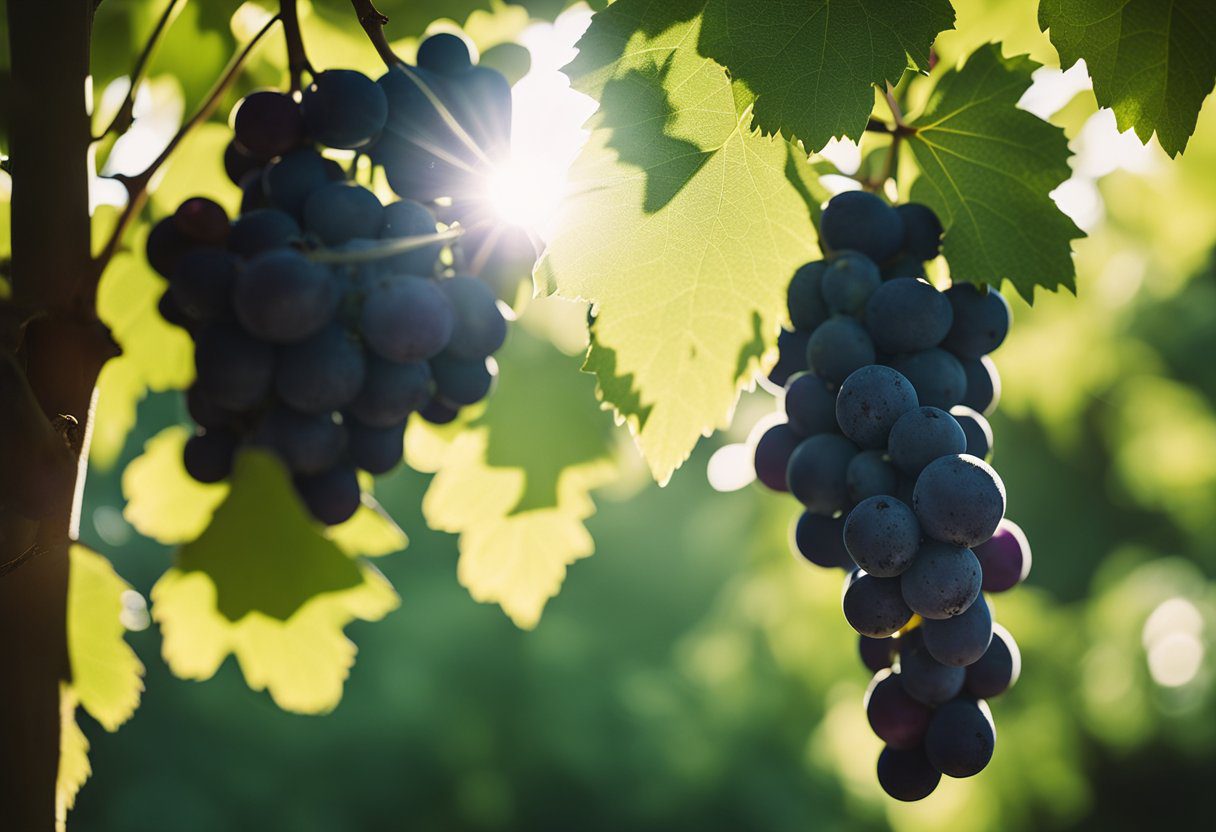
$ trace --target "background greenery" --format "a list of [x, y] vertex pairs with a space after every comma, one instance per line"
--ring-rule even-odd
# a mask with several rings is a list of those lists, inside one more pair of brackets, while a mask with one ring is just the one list
[[[666, 488], [656, 487], [625, 443], [615, 451], [620, 481], [595, 491], [598, 513], [587, 521], [597, 555], [576, 564], [534, 631], [519, 630], [495, 605], [475, 604], [456, 580], [457, 538], [428, 530], [420, 508], [430, 477], [405, 469], [377, 484], [377, 497], [410, 537], [409, 550], [376, 561], [402, 597], [401, 607], [379, 623], [354, 622], [346, 631], [360, 649], [339, 708], [324, 718], [289, 715], [249, 688], [231, 658], [206, 685], [178, 679], [165, 667], [155, 626], [128, 636], [147, 668], [143, 705], [115, 736], [81, 714], [94, 774], [71, 815], [74, 829], [131, 832], [147, 830], [568, 829], [1132, 829], [1202, 818], [1216, 758], [1216, 671], [1210, 654], [1216, 623], [1216, 270], [1216, 107], [1209, 100], [1185, 154], [1170, 162], [1161, 150], [1116, 154], [1089, 92], [1051, 110], [1077, 150], [1073, 187], [1089, 197], [1088, 238], [1076, 243], [1077, 295], [1039, 293], [1034, 310], [1015, 299], [1016, 331], [995, 358], [1006, 380], [994, 459], [1010, 493], [1009, 512], [1030, 534], [1036, 562], [1029, 585], [995, 600], [998, 616], [1022, 644], [1024, 667], [1020, 685], [993, 706], [1000, 734], [992, 767], [973, 781], [948, 781], [929, 801], [906, 807], [883, 798], [872, 776], [877, 749], [859, 704], [867, 679], [839, 610], [839, 576], [810, 569], [790, 556], [786, 540], [795, 506], [753, 485], [730, 494], [712, 490], [704, 472], [716, 448], [738, 442], [774, 404], [766, 392], [747, 394], [730, 429], [703, 443]], [[178, 392], [153, 392], [182, 383], [135, 370], [113, 372], [102, 398], [133, 409], [107, 411], [89, 480], [81, 536], [145, 597], [170, 564], [170, 549], [138, 534], [123, 517], [122, 472], [151, 436], [185, 419]], [[238, 38], [238, 2], [188, 3], [149, 73], [170, 106], [199, 99]], [[938, 45], [958, 55], [990, 39], [1054, 64], [1054, 53], [1034, 24], [1033, 4], [1014, 0], [957, 1], [959, 29]], [[451, 15], [490, 44], [519, 34], [519, 17], [500, 3], [385, 3], [403, 48], [438, 14]], [[98, 90], [124, 72], [162, 4], [106, 0], [99, 15], [95, 67]], [[376, 68], [344, 1], [325, 0], [305, 19], [315, 64]], [[225, 129], [216, 123], [169, 170], [152, 206], [162, 213], [216, 174]], [[566, 431], [564, 410], [516, 408], [488, 430]], [[532, 365], [543, 383], [588, 397], [568, 361]], [[243, 89], [280, 78], [281, 57], [273, 44], [253, 66]], [[1176, 686], [1162, 669], [1192, 656], [1199, 644], [1200, 666]], [[520, 327], [550, 335], [541, 303]], [[493, 4], [496, 15], [469, 21], [468, 13]], [[529, 4], [538, 15], [564, 4]], [[136, 378], [122, 396], [120, 372]]]

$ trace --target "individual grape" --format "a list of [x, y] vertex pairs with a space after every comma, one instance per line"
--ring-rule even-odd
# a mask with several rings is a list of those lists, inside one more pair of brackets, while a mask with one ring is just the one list
[[304, 127], [303, 119], [295, 101], [290, 95], [270, 90], [259, 90], [248, 95], [239, 103], [234, 120], [235, 139], [243, 149], [256, 158], [264, 160], [287, 153], [303, 141]]
[[239, 442], [238, 437], [231, 432], [223, 429], [213, 429], [197, 433], [189, 438], [184, 446], [183, 459], [186, 472], [196, 481], [206, 484], [219, 483], [231, 474], [234, 458]]
[[873, 638], [863, 635], [858, 635], [858, 646], [859, 654], [865, 667], [876, 673], [881, 670], [892, 667], [897, 640], [891, 637]]
[[173, 296], [171, 287], [164, 291], [160, 297], [157, 307], [160, 315], [169, 324], [185, 329], [189, 329], [194, 326], [194, 322], [181, 308]]
[[233, 225], [228, 240], [228, 250], [245, 258], [252, 258], [267, 251], [286, 247], [300, 240], [302, 233], [301, 228], [294, 218], [284, 212], [272, 209], [260, 209], [242, 215]]
[[804, 437], [837, 430], [836, 413], [836, 397], [821, 379], [809, 373], [801, 373], [792, 377], [786, 385], [784, 405], [790, 426], [795, 432]]
[[895, 470], [886, 460], [883, 452], [875, 450], [864, 450], [852, 458], [846, 471], [846, 485], [850, 502], [859, 503], [867, 498], [887, 494], [893, 494], [896, 490], [898, 480]]
[[846, 316], [836, 316], [829, 319], [816, 329], [809, 339], [807, 347], [807, 363], [810, 370], [828, 383], [839, 385], [853, 372], [864, 366], [875, 363], [876, 354], [873, 343], [864, 327], [853, 318]]
[[930, 708], [907, 694], [896, 675], [887, 670], [879, 670], [873, 678], [865, 694], [864, 705], [869, 723], [875, 734], [891, 748], [906, 749], [919, 747], [924, 739], [932, 713]]
[[983, 591], [998, 593], [1007, 591], [1025, 579], [1030, 572], [1032, 559], [1030, 546], [1024, 531], [1010, 519], [1004, 517], [990, 539], [975, 546], [974, 550], [983, 570]]
[[876, 264], [866, 256], [856, 251], [839, 251], [828, 259], [827, 266], [822, 279], [822, 290], [823, 298], [831, 312], [856, 316], [861, 314], [871, 296], [882, 283], [880, 273]]
[[897, 277], [884, 283], [875, 290], [868, 300], [865, 309], [866, 327], [878, 349], [888, 353], [912, 353], [937, 347], [949, 332], [953, 319], [953, 310], [945, 295], [926, 282], [910, 277]]
[[899, 663], [900, 671], [898, 677], [903, 688], [912, 698], [929, 706], [938, 706], [955, 698], [962, 690], [966, 676], [965, 668], [942, 665], [927, 652], [919, 628], [898, 638]]
[[331, 324], [319, 332], [298, 343], [286, 347], [281, 350], [275, 376], [275, 391], [281, 400], [296, 410], [306, 413], [329, 413], [342, 408], [353, 401], [363, 385], [366, 371], [363, 351], [359, 343], [339, 324]]
[[182, 257], [198, 244], [181, 232], [171, 216], [155, 224], [149, 233], [146, 243], [146, 256], [150, 266], [159, 274], [166, 279], [171, 277]]
[[812, 564], [825, 568], [836, 568], [853, 569], [853, 563], [844, 545], [842, 536], [843, 520], [836, 518], [804, 511], [800, 516], [795, 527], [794, 544], [795, 552]]
[[199, 244], [222, 247], [230, 231], [229, 218], [224, 208], [212, 200], [204, 197], [192, 197], [180, 204], [173, 216], [174, 224], [185, 236]]
[[914, 490], [913, 507], [924, 531], [929, 537], [958, 546], [973, 547], [989, 539], [997, 528], [1004, 514], [1006, 501], [1004, 484], [995, 471], [980, 459], [966, 455], [954, 455], [940, 458], [929, 464], [919, 476]]
[[368, 360], [366, 375], [357, 396], [349, 407], [349, 411], [361, 422], [370, 428], [389, 428], [404, 421], [410, 413], [424, 406], [431, 398], [432, 376], [430, 366], [424, 361], [397, 363], [371, 356]]
[[347, 447], [351, 462], [371, 474], [385, 474], [397, 467], [401, 460], [405, 438], [405, 421], [382, 428], [376, 428], [353, 420], [346, 425], [348, 438]]
[[991, 642], [984, 654], [979, 660], [967, 667], [965, 687], [968, 694], [981, 699], [987, 699], [1000, 695], [1015, 684], [1020, 674], [1021, 660], [1019, 649], [1011, 634], [999, 624], [994, 624]]
[[968, 358], [960, 359], [966, 380], [966, 391], [961, 404], [974, 410], [985, 416], [990, 415], [995, 410], [1000, 398], [1001, 386], [998, 370], [990, 357], [984, 356], [977, 359]]
[[922, 748], [901, 750], [887, 747], [880, 754], [877, 766], [877, 777], [880, 785], [888, 796], [901, 801], [912, 802], [920, 800], [930, 795], [936, 788], [942, 776], [931, 764]]
[[270, 393], [274, 367], [274, 354], [271, 346], [247, 334], [238, 327], [226, 324], [217, 324], [202, 329], [196, 337], [195, 356], [198, 386], [208, 399], [221, 407], [236, 411], [248, 410], [263, 401]]
[[301, 148], [273, 161], [265, 170], [263, 184], [269, 202], [276, 208], [298, 219], [302, 218], [306, 202], [313, 193], [330, 183], [329, 171], [322, 156], [311, 148]]
[[881, 198], [865, 191], [848, 191], [834, 196], [825, 207], [820, 222], [821, 240], [829, 251], [853, 250], [862, 253], [875, 262], [883, 262], [895, 256], [903, 243], [904, 229], [899, 213]]
[[196, 383], [189, 388], [186, 394], [186, 400], [187, 410], [192, 420], [201, 427], [209, 430], [225, 428], [238, 429], [242, 421], [242, 413], [221, 407], [209, 399], [206, 394]]
[[242, 192], [239, 213], [244, 216], [257, 211], [271, 208], [264, 187], [264, 168], [259, 168], [246, 174], [238, 184]]
[[255, 157], [242, 148], [235, 139], [230, 140], [224, 151], [223, 162], [226, 174], [232, 183], [240, 186], [247, 175], [256, 171], [260, 172], [265, 162]]
[[883, 281], [901, 278], [927, 279], [927, 273], [924, 262], [915, 256], [908, 254], [902, 254], [881, 265], [880, 271]]
[[332, 69], [316, 74], [313, 82], [303, 93], [300, 107], [308, 136], [316, 142], [333, 148], [352, 149], [365, 147], [378, 137], [387, 122], [388, 104], [384, 92], [374, 81], [356, 70]]
[[460, 410], [459, 406], [445, 401], [439, 398], [434, 398], [418, 411], [418, 415], [431, 424], [440, 425], [449, 424], [457, 418]]
[[983, 416], [970, 408], [962, 406], [957, 406], [951, 409], [951, 414], [961, 427], [966, 437], [966, 454], [985, 460], [989, 458], [992, 452], [994, 439], [993, 432], [989, 423]]
[[924, 543], [916, 554], [910, 567], [900, 576], [903, 598], [912, 610], [926, 619], [946, 619], [964, 613], [979, 597], [981, 585], [981, 571], [979, 563], [972, 550], [935, 541]]
[[171, 279], [170, 290], [177, 308], [195, 322], [211, 322], [228, 316], [231, 311], [231, 296], [241, 265], [237, 257], [223, 250], [208, 247], [193, 250], [180, 259]]
[[928, 206], [918, 203], [907, 203], [895, 207], [902, 221], [904, 233], [903, 250], [922, 261], [932, 260], [939, 255], [943, 229], [940, 219]]
[[934, 348], [903, 354], [894, 357], [888, 364], [908, 378], [914, 386], [921, 404], [947, 410], [959, 403], [965, 395], [966, 385], [966, 376], [957, 358], [943, 349]]
[[783, 387], [794, 374], [807, 371], [807, 349], [810, 336], [807, 332], [783, 330], [779, 334], [777, 339], [778, 351], [778, 361], [770, 372], [768, 379], [772, 384]]
[[962, 778], [973, 776], [983, 770], [991, 759], [995, 744], [995, 728], [986, 704], [982, 700], [975, 702], [965, 699], [956, 699], [941, 706], [934, 712], [925, 737], [925, 752], [933, 766], [947, 776]]
[[858, 451], [857, 447], [847, 439], [839, 435], [824, 433], [803, 440], [794, 450], [790, 457], [786, 477], [789, 491], [811, 511], [828, 514], [843, 510], [848, 505], [848, 494], [845, 476], [849, 462]]
[[910, 565], [919, 548], [921, 536], [919, 525], [913, 512], [908, 506], [892, 497], [880, 495], [868, 498], [857, 505], [846, 517], [843, 533], [844, 544], [853, 561], [861, 568], [875, 577], [892, 578], [904, 572]]
[[238, 319], [249, 332], [269, 342], [282, 344], [298, 342], [319, 331], [332, 319], [338, 303], [338, 293], [327, 269], [292, 249], [270, 250], [251, 260], [237, 278], [234, 295], [234, 306]]
[[327, 471], [341, 461], [347, 440], [346, 431], [343, 425], [335, 421], [331, 413], [300, 413], [288, 407], [278, 406], [267, 413], [256, 433], [256, 442], [273, 450], [294, 474], [314, 475]]
[[440, 282], [439, 287], [449, 302], [454, 313], [454, 327], [446, 350], [455, 357], [469, 359], [483, 359], [498, 350], [505, 340], [507, 328], [506, 320], [498, 309], [496, 296], [486, 283], [472, 276], [457, 276]]
[[949, 619], [939, 620], [926, 619], [922, 625], [924, 645], [931, 655], [940, 662], [948, 666], [965, 667], [978, 661], [988, 648], [993, 636], [993, 622], [990, 608], [981, 594], [966, 611]]
[[826, 260], [807, 263], [796, 270], [787, 288], [787, 306], [791, 322], [797, 331], [811, 332], [829, 318], [829, 312], [823, 296], [823, 280], [827, 265]]
[[318, 474], [296, 476], [294, 480], [297, 489], [307, 508], [314, 518], [326, 525], [336, 525], [349, 519], [359, 507], [361, 500], [361, 492], [354, 466], [345, 463], [341, 463]]
[[835, 402], [836, 419], [842, 432], [861, 447], [874, 449], [886, 447], [891, 428], [902, 416], [918, 407], [917, 394], [909, 380], [897, 371], [883, 365], [867, 365], [851, 373], [842, 384]]
[[512, 98], [511, 85], [502, 74], [489, 67], [476, 66], [460, 75], [458, 82], [448, 90], [449, 103], [476, 143], [492, 161], [502, 161], [509, 155], [512, 120]]
[[842, 602], [842, 607], [846, 620], [859, 634], [875, 638], [889, 636], [897, 632], [911, 619], [912, 613], [901, 596], [898, 579], [876, 577], [856, 569], [847, 577]]
[[990, 287], [985, 291], [972, 284], [962, 283], [953, 285], [945, 294], [954, 309], [954, 319], [952, 327], [942, 345], [961, 358], [978, 358], [996, 350], [1006, 338], [1011, 322], [1011, 311], [1007, 301], [999, 291]]
[[953, 416], [936, 407], [921, 407], [903, 414], [891, 429], [888, 450], [892, 463], [898, 470], [911, 477], [917, 477], [929, 463], [943, 456], [964, 453], [967, 447], [967, 437], [962, 427]]
[[460, 255], [457, 270], [469, 270], [490, 286], [501, 300], [510, 304], [516, 300], [522, 282], [531, 287], [531, 274], [539, 254], [536, 240], [528, 229], [517, 225], [489, 222], [479, 229], [468, 228], [459, 243]]
[[780, 423], [768, 428], [760, 437], [755, 446], [754, 463], [757, 477], [763, 485], [774, 491], [783, 492], [789, 491], [786, 478], [791, 455], [802, 440], [796, 432], [786, 423]]
[[482, 400], [489, 394], [494, 378], [494, 374], [485, 358], [465, 358], [452, 354], [446, 350], [430, 360], [430, 365], [435, 384], [436, 394], [451, 403], [463, 406], [470, 405]]
[[325, 157], [323, 160], [329, 182], [336, 182], [349, 181], [351, 177], [338, 161]]
[[334, 246], [356, 238], [369, 238], [377, 235], [383, 223], [384, 208], [377, 197], [369, 190], [361, 186], [344, 181], [328, 183], [314, 190], [304, 203], [303, 212], [305, 228], [327, 246]]
[[469, 50], [463, 39], [456, 34], [442, 32], [428, 37], [419, 45], [417, 53], [417, 62], [419, 66], [432, 71], [447, 74], [453, 74], [473, 67]]
[[368, 347], [383, 358], [400, 362], [424, 360], [439, 354], [451, 340], [456, 325], [455, 314], [447, 297], [432, 280], [413, 276], [398, 276], [376, 282], [368, 292], [361, 315], [360, 327]]
[[[409, 238], [437, 233], [436, 217], [424, 205], [410, 200], [400, 200], [384, 207], [382, 228], [379, 236], [384, 240]], [[386, 260], [402, 273], [417, 275], [426, 277], [432, 274], [442, 249], [442, 242], [393, 255]]]

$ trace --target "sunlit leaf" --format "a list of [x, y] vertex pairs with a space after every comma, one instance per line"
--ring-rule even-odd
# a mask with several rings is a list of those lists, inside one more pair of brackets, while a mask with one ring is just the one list
[[375, 557], [401, 551], [407, 547], [408, 539], [404, 532], [370, 495], [364, 494], [364, 503], [351, 519], [339, 525], [328, 528], [325, 533], [336, 545], [349, 555]]
[[129, 463], [123, 473], [122, 484], [126, 505], [123, 516], [139, 533], [165, 544], [174, 544], [193, 540], [201, 535], [228, 491], [224, 484], [205, 485], [189, 477], [182, 462], [182, 452], [190, 433], [185, 427], [174, 426], [160, 432], [145, 444], [144, 453]]
[[151, 202], [160, 214], [170, 214], [185, 200], [194, 196], [206, 196], [218, 202], [233, 216], [238, 212], [242, 193], [227, 177], [223, 163], [225, 148], [232, 138], [231, 128], [223, 124], [212, 122], [198, 126], [182, 141], [167, 164], [152, 193]]
[[942, 247], [954, 280], [997, 285], [1006, 278], [1030, 302], [1035, 287], [1075, 289], [1075, 269], [1071, 256], [1071, 241], [1085, 235], [1053, 202], [1049, 193], [1070, 176], [1068, 143], [1062, 130], [1015, 106], [1029, 85], [1036, 64], [1024, 56], [1004, 59], [997, 44], [976, 51], [961, 68], [948, 71], [940, 78], [908, 142], [921, 173], [911, 189], [911, 199], [931, 205], [947, 227]]
[[1163, 148], [1172, 156], [1184, 150], [1195, 127], [1201, 105], [1216, 83], [1216, 18], [1210, 0], [1040, 0], [1039, 22], [1058, 51], [1063, 69], [1085, 59], [1099, 105], [1113, 109], [1120, 131], [1133, 128], [1142, 141], [1147, 142], [1155, 132]]
[[784, 290], [793, 269], [814, 254], [814, 235], [804, 189], [794, 186], [806, 161], [785, 142], [753, 133], [736, 111], [730, 83], [722, 67], [695, 52], [699, 18], [672, 24], [669, 7], [651, 3], [656, 20], [637, 14], [638, 3], [618, 3], [596, 16], [579, 44], [580, 55], [566, 70], [579, 90], [598, 97], [602, 106], [589, 122], [593, 134], [571, 170], [572, 195], [564, 205], [559, 226], [536, 273], [540, 291], [592, 302], [595, 311], [594, 340], [584, 367], [598, 377], [600, 396], [629, 424], [656, 480], [664, 483], [689, 454], [699, 437], [728, 424], [740, 390], [751, 384], [784, 316]]
[[89, 743], [76, 720], [77, 696], [68, 683], [60, 683], [60, 744], [59, 765], [56, 786], [56, 828], [58, 832], [65, 832], [68, 812], [73, 808], [77, 795], [92, 773], [88, 757]]

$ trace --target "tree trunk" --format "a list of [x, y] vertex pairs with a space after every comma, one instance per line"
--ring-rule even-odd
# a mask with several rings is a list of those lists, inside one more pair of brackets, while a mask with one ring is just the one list
[[[93, 0], [9, 0], [7, 5], [12, 77], [10, 128], [13, 183], [11, 220], [13, 297], [17, 310], [38, 316], [22, 333], [7, 333], [17, 344], [15, 355], [47, 422], [76, 457], [83, 456], [92, 393], [100, 367], [115, 349], [95, 312], [95, 271], [91, 257], [88, 191], [90, 127], [86, 99]], [[59, 685], [70, 676], [66, 640], [66, 606], [69, 541], [75, 532], [74, 505], [77, 488], [71, 477], [50, 478], [53, 483], [36, 534], [36, 554], [0, 578], [0, 789], [0, 828], [32, 832], [54, 831], [60, 733]], [[19, 489], [40, 479], [41, 471], [15, 470], [11, 460], [0, 461], [0, 476]], [[0, 551], [12, 549], [13, 535], [6, 533]], [[0, 407], [13, 408], [17, 403], [7, 397]], [[6, 521], [0, 532], [15, 527]]]

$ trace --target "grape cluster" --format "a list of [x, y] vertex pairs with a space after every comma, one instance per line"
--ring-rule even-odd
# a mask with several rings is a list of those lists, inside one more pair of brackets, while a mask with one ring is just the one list
[[[351, 517], [362, 499], [357, 472], [386, 473], [402, 459], [403, 431], [411, 414], [442, 424], [489, 394], [496, 370], [491, 356], [504, 342], [507, 326], [494, 291], [479, 278], [445, 269], [436, 215], [419, 200], [448, 195], [464, 184], [417, 153], [404, 156], [399, 134], [423, 107], [457, 116], [488, 148], [502, 145], [509, 124], [510, 90], [500, 75], [468, 64], [468, 51], [458, 37], [447, 35], [426, 40], [419, 55], [447, 74], [422, 100], [403, 103], [397, 86], [420, 69], [395, 68], [377, 82], [351, 69], [319, 72], [299, 97], [271, 90], [253, 92], [238, 104], [224, 161], [229, 178], [243, 190], [240, 216], [231, 222], [221, 205], [202, 197], [191, 198], [152, 228], [146, 245], [149, 262], [169, 283], [159, 305], [164, 319], [188, 330], [195, 343], [196, 381], [187, 394], [188, 409], [199, 429], [184, 447], [185, 470], [202, 483], [219, 482], [230, 474], [236, 449], [247, 444], [273, 451], [291, 472], [297, 492], [315, 519], [332, 526]], [[373, 193], [322, 151], [330, 149], [367, 153], [382, 163], [401, 200], [385, 204]], [[439, 154], [454, 141], [435, 134], [426, 152]], [[457, 95], [464, 82], [477, 88]]]
[[878, 781], [889, 796], [916, 801], [933, 792], [942, 776], [974, 776], [988, 764], [994, 749], [995, 728], [985, 700], [1003, 692], [1017, 680], [1021, 658], [1012, 636], [995, 622], [985, 594], [1006, 591], [1027, 577], [1031, 553], [1023, 532], [1005, 517], [1005, 487], [989, 463], [993, 435], [986, 418], [998, 403], [1000, 382], [989, 354], [1003, 342], [1010, 325], [1009, 305], [995, 289], [960, 283], [941, 293], [926, 279], [925, 263], [938, 255], [943, 226], [929, 207], [912, 203], [893, 207], [872, 193], [847, 192], [834, 197], [823, 210], [819, 231], [827, 256], [797, 269], [788, 288], [788, 309], [793, 328], [780, 334], [780, 358], [769, 380], [785, 387], [785, 421], [766, 430], [755, 447], [757, 479], [773, 490], [790, 492], [805, 506], [794, 533], [794, 550], [812, 564], [847, 570], [842, 603], [845, 619], [859, 633], [862, 661], [875, 674], [864, 701], [871, 727], [886, 745], [877, 764]]

